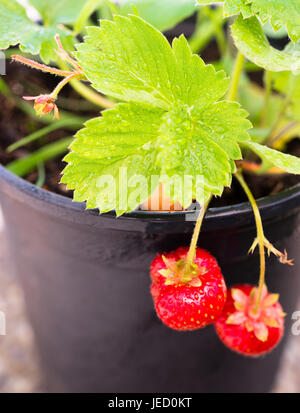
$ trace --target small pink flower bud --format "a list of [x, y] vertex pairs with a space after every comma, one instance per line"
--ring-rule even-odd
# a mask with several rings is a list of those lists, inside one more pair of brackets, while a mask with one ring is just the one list
[[53, 109], [54, 113], [54, 118], [60, 119], [59, 118], [59, 114], [58, 109], [55, 103], [54, 104], [55, 100], [51, 95], [38, 95], [40, 96], [31, 97], [33, 96], [28, 96], [22, 97], [26, 100], [34, 100], [34, 108], [36, 112], [40, 117], [51, 112]]

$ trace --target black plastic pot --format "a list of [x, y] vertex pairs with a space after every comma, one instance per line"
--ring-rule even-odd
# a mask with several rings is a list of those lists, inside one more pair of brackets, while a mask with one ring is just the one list
[[[280, 292], [282, 305], [287, 313], [285, 339], [271, 354], [259, 359], [248, 359], [231, 352], [220, 342], [211, 326], [199, 331], [182, 333], [173, 331], [164, 326], [155, 315], [149, 292], [149, 265], [156, 253], [170, 250], [189, 243], [194, 223], [185, 221], [185, 213], [158, 213], [136, 212], [117, 219], [111, 214], [100, 215], [95, 211], [86, 211], [83, 204], [74, 203], [69, 199], [37, 188], [0, 167], [0, 199], [13, 258], [25, 295], [28, 312], [34, 331], [49, 391], [84, 392], [265, 392], [271, 389], [286, 338], [290, 335], [291, 313], [296, 310], [297, 299], [300, 293], [299, 258], [300, 184], [278, 195], [263, 199], [260, 203], [266, 234], [280, 250], [286, 248], [290, 256], [296, 258], [294, 267], [284, 266], [273, 258], [269, 259], [267, 280], [270, 290]], [[218, 259], [228, 285], [238, 283], [258, 283], [258, 255], [248, 256], [247, 251], [255, 235], [253, 216], [248, 203], [208, 211], [198, 245], [211, 251]]]

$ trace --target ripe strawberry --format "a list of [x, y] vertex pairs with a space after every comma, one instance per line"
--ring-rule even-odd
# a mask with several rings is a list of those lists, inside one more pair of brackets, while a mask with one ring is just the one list
[[207, 251], [197, 248], [193, 265], [189, 273], [185, 274], [185, 262], [189, 248], [187, 247], [181, 247], [176, 250], [164, 255], [158, 255], [153, 261], [151, 267], [151, 275], [152, 281], [151, 292], [158, 317], [169, 327], [178, 330], [195, 330], [214, 322], [221, 313], [226, 300], [226, 285], [216, 260]]
[[258, 288], [248, 285], [239, 285], [231, 288], [222, 314], [215, 324], [216, 331], [222, 342], [231, 349], [239, 353], [249, 356], [255, 357], [266, 353], [273, 349], [279, 342], [283, 335], [284, 329], [284, 314], [281, 306], [278, 301], [278, 294], [269, 294], [265, 285], [263, 288], [259, 307], [257, 312], [255, 312], [255, 306], [258, 292]]

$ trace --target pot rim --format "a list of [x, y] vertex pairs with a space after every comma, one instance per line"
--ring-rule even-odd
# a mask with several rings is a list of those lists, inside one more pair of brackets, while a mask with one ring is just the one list
[[[55, 207], [70, 212], [80, 213], [81, 215], [90, 216], [116, 218], [115, 211], [108, 212], [100, 215], [98, 209], [86, 209], [85, 202], [75, 202], [70, 198], [38, 187], [19, 177], [8, 170], [0, 164], [0, 183], [3, 182], [2, 189], [16, 200], [24, 202], [24, 198], [31, 202], [33, 207], [57, 215], [55, 212]], [[268, 218], [275, 217], [279, 212], [282, 216], [282, 206], [287, 213], [296, 208], [300, 208], [300, 183], [275, 195], [271, 195], [257, 200], [262, 216]], [[235, 221], [241, 223], [242, 217], [252, 215], [252, 209], [249, 202], [243, 202], [238, 204], [221, 207], [209, 208], [205, 218], [207, 222], [214, 221], [218, 219], [232, 221], [233, 216]], [[173, 212], [136, 210], [122, 215], [118, 220], [126, 220], [136, 218], [144, 221], [163, 222], [178, 221], [186, 220], [186, 215], [194, 213], [194, 211], [179, 211]], [[33, 198], [36, 202], [32, 203]], [[13, 193], [10, 191], [13, 187]]]

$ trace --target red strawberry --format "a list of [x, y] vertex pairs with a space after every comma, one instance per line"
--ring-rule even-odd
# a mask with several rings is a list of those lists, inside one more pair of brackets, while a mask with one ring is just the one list
[[249, 356], [255, 357], [266, 353], [273, 349], [279, 342], [283, 335], [284, 329], [284, 314], [281, 306], [278, 301], [278, 294], [272, 294], [268, 293], [266, 286], [264, 286], [259, 307], [257, 312], [255, 312], [255, 306], [258, 292], [257, 288], [250, 285], [239, 285], [232, 288], [229, 294], [222, 314], [215, 324], [216, 331], [222, 342], [231, 349], [239, 353]]
[[[163, 276], [160, 271], [163, 270], [176, 266], [179, 261], [183, 262], [187, 255], [190, 247], [179, 247], [179, 248], [169, 253], [159, 254], [153, 259], [150, 269], [150, 273], [153, 284], [155, 284], [155, 290], [160, 286], [165, 284], [166, 280], [166, 276]], [[194, 263], [199, 267], [204, 267], [206, 271], [214, 271], [212, 270], [221, 271], [216, 260], [212, 255], [205, 250], [197, 248]], [[168, 264], [168, 268], [167, 267], [166, 261]]]
[[191, 271], [187, 275], [184, 271], [185, 267], [185, 262], [189, 249], [188, 247], [181, 247], [176, 250], [164, 255], [158, 255], [153, 261], [151, 267], [151, 277], [153, 282], [151, 290], [157, 314], [166, 325], [177, 330], [195, 330], [214, 322], [221, 313], [226, 300], [226, 285], [216, 260], [207, 251], [197, 248], [193, 265]]

